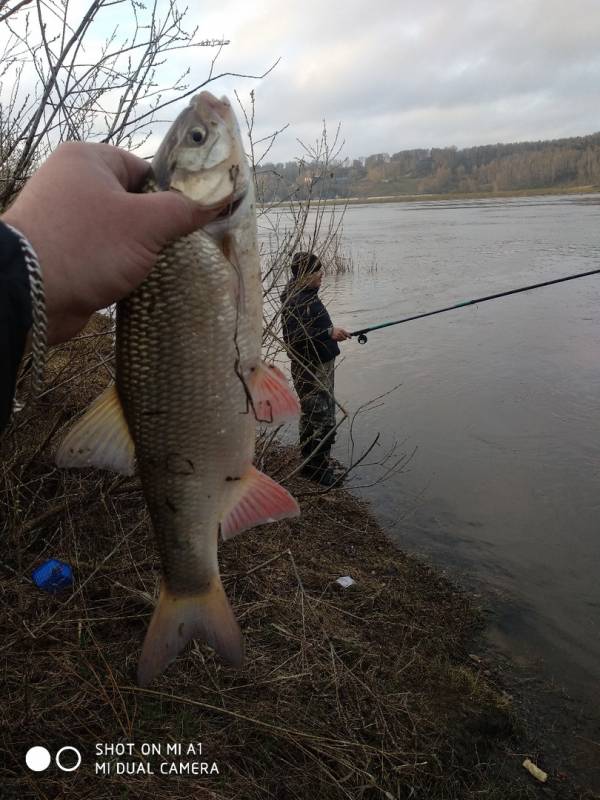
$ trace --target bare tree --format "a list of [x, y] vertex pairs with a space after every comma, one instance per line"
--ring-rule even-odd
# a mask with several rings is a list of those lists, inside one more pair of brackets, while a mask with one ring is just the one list
[[[153, 0], [147, 7], [136, 0], [92, 0], [84, 11], [77, 14], [68, 4], [59, 0], [18, 0], [9, 7], [7, 2], [0, 5], [0, 18], [4, 24], [0, 63], [0, 156], [2, 164], [0, 195], [0, 208], [5, 207], [38, 163], [64, 139], [108, 142], [134, 151], [146, 141], [161, 111], [228, 73], [218, 74], [216, 68], [219, 55], [230, 42], [224, 39], [200, 39], [198, 27], [188, 30], [185, 25], [186, 9], [181, 10], [175, 0]], [[189, 52], [198, 48], [212, 48], [215, 52], [205, 78], [200, 83], [192, 81], [190, 67], [169, 79], [167, 60], [180, 51]], [[97, 36], [98, 30], [109, 25], [111, 32], [102, 39]], [[111, 23], [117, 10], [119, 23]]]

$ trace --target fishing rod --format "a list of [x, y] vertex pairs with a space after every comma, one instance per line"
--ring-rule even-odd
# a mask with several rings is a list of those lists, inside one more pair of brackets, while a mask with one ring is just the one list
[[418, 319], [438, 314], [510, 295], [534, 289], [559, 283], [600, 273], [600, 269], [595, 269], [590, 271], [551, 280], [519, 288], [490, 295], [458, 303], [444, 308], [415, 315], [401, 319], [367, 327], [351, 332], [350, 336], [357, 336], [359, 344], [364, 344], [368, 341], [366, 334], [376, 330], [404, 323]]

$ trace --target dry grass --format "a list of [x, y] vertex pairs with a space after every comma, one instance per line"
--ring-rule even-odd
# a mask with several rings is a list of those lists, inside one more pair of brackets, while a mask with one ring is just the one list
[[[107, 359], [113, 346], [108, 336], [91, 336], [55, 353], [49, 370], [55, 388], [34, 410], [20, 412], [2, 443], [2, 503], [4, 547], [0, 565], [0, 650], [4, 695], [0, 710], [0, 748], [6, 756], [2, 798], [186, 798], [304, 800], [316, 798], [500, 798], [534, 798], [537, 788], [521, 775], [510, 702], [464, 649], [478, 620], [466, 597], [427, 566], [404, 556], [387, 541], [362, 503], [342, 491], [319, 496], [311, 493], [312, 486], [297, 478], [289, 488], [302, 498], [302, 518], [257, 529], [220, 546], [221, 572], [246, 639], [246, 666], [240, 673], [223, 666], [208, 649], [195, 643], [146, 691], [134, 684], [135, 669], [160, 571], [138, 481], [95, 471], [61, 472], [53, 468], [52, 453], [67, 421], [96, 395], [109, 377], [105, 368], [84, 370]], [[140, 743], [204, 743], [204, 761], [218, 763], [219, 775], [192, 778], [159, 775], [161, 757], [151, 758], [155, 775], [95, 775], [95, 742], [136, 742], [130, 762], [145, 763]], [[29, 772], [24, 766], [24, 754], [32, 744], [46, 744], [53, 753], [62, 745], [77, 745], [84, 761], [76, 772]], [[33, 568], [50, 556], [72, 563], [77, 580], [73, 590], [53, 597], [35, 588], [29, 579]], [[270, 472], [286, 472], [296, 456], [288, 451], [272, 453]], [[334, 580], [349, 573], [356, 586], [343, 591]], [[104, 323], [96, 321], [88, 333], [99, 333]]]

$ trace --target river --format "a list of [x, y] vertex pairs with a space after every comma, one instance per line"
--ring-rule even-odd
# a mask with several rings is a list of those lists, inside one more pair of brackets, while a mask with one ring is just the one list
[[[355, 418], [352, 431], [356, 457], [379, 434], [379, 443], [348, 483], [371, 501], [380, 521], [402, 549], [425, 555], [436, 564], [482, 588], [494, 608], [490, 630], [494, 641], [577, 697], [598, 697], [600, 670], [600, 275], [512, 296], [373, 332], [364, 346], [354, 340], [344, 345], [336, 376], [336, 396], [351, 416], [376, 397], [391, 392]], [[402, 203], [350, 206], [344, 215], [343, 242], [354, 263], [353, 271], [325, 278], [322, 293], [335, 323], [352, 330], [557, 277], [600, 268], [600, 195]], [[378, 463], [395, 444], [397, 449], [385, 465], [406, 454], [404, 466], [377, 483], [386, 470]], [[349, 427], [341, 430], [333, 453], [344, 463], [350, 458]]]

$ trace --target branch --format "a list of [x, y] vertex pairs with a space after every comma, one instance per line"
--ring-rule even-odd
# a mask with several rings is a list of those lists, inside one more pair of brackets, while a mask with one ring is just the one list
[[[11, 16], [16, 13], [22, 8], [32, 2], [34, 0], [21, 0], [17, 5], [0, 15], [0, 23], [3, 22]], [[0, 13], [8, 4], [8, 0], [3, 0], [3, 2], [0, 2]]]
[[[196, 93], [211, 82], [227, 77], [234, 77], [258, 80], [262, 79], [268, 75], [277, 65], [281, 59], [277, 59], [272, 66], [261, 75], [253, 75], [241, 73], [226, 72], [207, 79], [201, 83], [196, 85], [191, 89], [181, 94], [177, 97], [160, 104], [150, 111], [143, 114], [129, 121], [127, 125], [133, 125], [144, 119], [150, 117], [158, 111], [171, 105]], [[120, 126], [112, 135], [117, 135], [121, 133], [124, 126]], [[101, 140], [104, 143], [109, 143], [109, 139], [105, 138]]]

